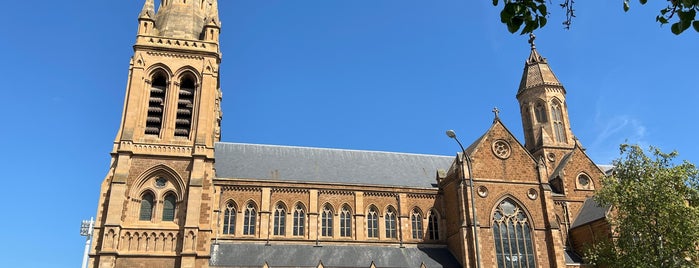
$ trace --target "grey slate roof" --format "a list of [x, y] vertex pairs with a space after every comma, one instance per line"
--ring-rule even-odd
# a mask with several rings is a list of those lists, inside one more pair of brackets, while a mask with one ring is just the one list
[[583, 263], [583, 261], [581, 257], [573, 251], [569, 250], [565, 250], [564, 253], [565, 261], [567, 265], [579, 265]]
[[229, 178], [310, 182], [354, 184], [361, 185], [378, 185], [432, 188], [432, 184], [436, 182], [437, 169], [448, 170], [455, 157], [387, 152], [350, 150], [285, 146], [233, 143], [215, 143], [215, 165], [217, 178]]
[[460, 267], [457, 261], [446, 248], [401, 248], [394, 246], [342, 245], [325, 245], [321, 247], [315, 247], [311, 245], [270, 245], [242, 243], [236, 242], [222, 242], [217, 245], [212, 245], [210, 267], [261, 267], [266, 263], [271, 267], [279, 266], [288, 267], [317, 267], [322, 260], [324, 267], [369, 267], [373, 261], [376, 267], [420, 267], [423, 262], [428, 267]]
[[609, 211], [610, 207], [606, 206], [602, 206], [595, 201], [592, 197], [586, 199], [581, 209], [579, 214], [571, 226], [571, 229], [578, 227], [597, 220], [605, 218], [608, 211]]

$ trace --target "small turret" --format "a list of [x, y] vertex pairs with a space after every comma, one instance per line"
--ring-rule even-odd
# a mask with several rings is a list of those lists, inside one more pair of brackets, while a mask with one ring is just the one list
[[206, 41], [213, 41], [218, 42], [219, 38], [221, 24], [219, 19], [217, 1], [214, 0], [211, 4], [211, 7], [205, 21], [206, 23], [203, 30], [203, 39]]
[[153, 34], [155, 26], [155, 15], [154, 0], [146, 0], [143, 7], [141, 12], [139, 15], [139, 24], [138, 35], [149, 35]]

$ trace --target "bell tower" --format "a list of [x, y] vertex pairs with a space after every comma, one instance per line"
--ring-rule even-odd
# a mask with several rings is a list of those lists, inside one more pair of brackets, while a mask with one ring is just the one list
[[155, 0], [146, 0], [138, 18], [138, 25], [134, 53], [130, 62], [122, 117], [111, 155], [110, 169], [102, 184], [95, 228], [95, 237], [90, 256], [90, 267], [207, 267], [212, 231], [214, 159], [214, 143], [220, 140], [221, 98], [218, 69], [221, 61], [219, 46], [220, 22], [218, 16], [217, 0], [160, 0], [156, 10]]
[[[539, 54], [534, 43], [535, 37], [532, 33], [529, 40], [531, 47], [531, 53], [525, 63], [524, 69], [518, 92], [516, 96], [519, 102], [525, 139], [525, 148], [537, 159], [543, 158], [550, 162], [558, 162], [566, 152], [570, 151], [575, 145], [576, 141], [571, 131], [566, 102], [566, 90], [552, 71], [546, 59]], [[546, 165], [550, 167], [555, 167], [555, 165]]]

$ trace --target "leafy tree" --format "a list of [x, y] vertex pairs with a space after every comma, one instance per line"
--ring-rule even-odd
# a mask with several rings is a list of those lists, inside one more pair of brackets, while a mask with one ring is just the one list
[[586, 259], [595, 266], [612, 267], [699, 267], [699, 172], [694, 165], [686, 161], [676, 164], [673, 160], [678, 153], [663, 153], [659, 149], [651, 147], [652, 156], [647, 156], [642, 148], [636, 145], [621, 145], [621, 158], [614, 161], [616, 169], [614, 174], [603, 179], [601, 189], [595, 194], [595, 200], [603, 205], [611, 205], [612, 209], [610, 220], [612, 228], [612, 238], [597, 243], [586, 252]]
[[[530, 33], [539, 28], [543, 27], [547, 24], [548, 6], [551, 3], [544, 0], [502, 0], [503, 7], [500, 14], [502, 23], [506, 25], [509, 32], [514, 33], [521, 29], [520, 34]], [[672, 33], [677, 35], [692, 27], [699, 33], [699, 20], [696, 19], [696, 14], [699, 10], [699, 0], [667, 0], [667, 6], [660, 10], [660, 14], [656, 16], [656, 21], [663, 25], [672, 22], [671, 29]], [[563, 23], [566, 29], [570, 27], [572, 20], [575, 16], [575, 10], [573, 7], [576, 0], [561, 0], [560, 6], [566, 11], [566, 19]], [[624, 12], [630, 9], [630, 0], [622, 0]], [[498, 6], [500, 2], [499, 0], [492, 0], [493, 6]], [[639, 0], [641, 5], [645, 5], [648, 0]]]

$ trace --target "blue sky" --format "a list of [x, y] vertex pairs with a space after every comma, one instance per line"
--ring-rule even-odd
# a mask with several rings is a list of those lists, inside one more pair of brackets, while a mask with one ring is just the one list
[[[509, 34], [499, 20], [499, 10], [488, 1], [342, 0], [220, 0], [223, 61], [221, 68], [224, 113], [222, 133], [223, 141], [454, 155], [459, 147], [444, 135], [445, 130], [454, 129], [466, 145], [488, 130], [493, 118], [492, 108], [498, 106], [503, 123], [521, 140], [523, 136], [515, 95], [529, 49], [526, 36]], [[9, 1], [0, 20], [4, 105], [0, 106], [3, 122], [0, 143], [5, 150], [2, 166], [4, 186], [0, 188], [0, 208], [6, 216], [0, 223], [3, 241], [0, 245], [0, 267], [75, 267], [80, 265], [84, 241], [78, 232], [80, 220], [95, 215], [100, 185], [109, 167], [109, 155], [121, 115], [129, 61], [137, 27], [136, 19], [143, 1], [82, 1], [45, 1], [29, 4], [25, 1]], [[697, 73], [699, 35], [692, 30], [675, 37], [667, 27], [660, 28], [654, 20], [662, 1], [644, 6], [633, 5], [630, 12], [624, 13], [620, 1], [577, 1], [577, 18], [569, 31], [562, 30], [562, 13], [553, 2], [548, 27], [537, 32], [536, 45], [566, 88], [572, 129], [594, 161], [604, 165], [618, 156], [618, 145], [625, 141], [680, 151], [680, 158], [699, 163], [696, 141], [699, 96]]]

